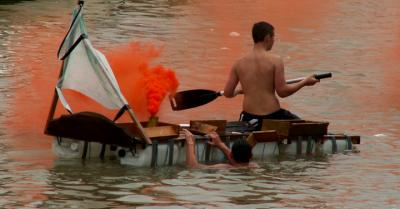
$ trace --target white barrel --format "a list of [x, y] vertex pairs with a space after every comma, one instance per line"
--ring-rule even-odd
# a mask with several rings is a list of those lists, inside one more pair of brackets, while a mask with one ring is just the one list
[[[136, 148], [131, 150], [127, 148], [121, 147], [111, 150], [109, 145], [106, 146], [104, 157], [118, 157], [121, 164], [130, 165], [136, 167], [166, 166], [177, 165], [184, 165], [186, 161], [186, 144], [180, 141], [169, 142], [143, 146], [139, 144]], [[261, 161], [283, 155], [327, 154], [342, 153], [348, 151], [352, 146], [351, 141], [330, 139], [326, 140], [321, 144], [309, 139], [304, 138], [301, 140], [293, 140], [290, 144], [274, 142], [258, 143], [253, 147], [253, 160], [257, 161]], [[60, 140], [56, 139], [53, 143], [53, 150], [58, 157], [66, 159], [77, 158], [82, 158], [84, 147], [84, 141], [63, 138]], [[195, 150], [198, 161], [202, 163], [217, 163], [226, 162], [226, 158], [222, 152], [218, 148], [208, 145], [205, 140], [198, 140], [195, 146]], [[98, 158], [100, 155], [102, 144], [94, 142], [89, 142], [85, 159]], [[229, 146], [233, 145], [230, 142]]]

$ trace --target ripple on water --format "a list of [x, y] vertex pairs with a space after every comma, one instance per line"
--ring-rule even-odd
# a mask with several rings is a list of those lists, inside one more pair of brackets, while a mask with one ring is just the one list
[[117, 185], [116, 185], [112, 187], [124, 189], [129, 189], [136, 190], [145, 186], [151, 186], [156, 184], [143, 182], [138, 182], [136, 183], [121, 184]]
[[134, 204], [155, 204], [170, 203], [167, 201], [162, 201], [158, 200], [155, 198], [150, 196], [142, 195], [127, 195], [129, 196], [125, 196], [115, 199], [117, 201]]
[[161, 181], [164, 184], [174, 186], [179, 186], [192, 185], [196, 185], [202, 183], [208, 182], [212, 180], [213, 179], [201, 179], [203, 178], [197, 179], [185, 178], [182, 178], [178, 179], [165, 179]]
[[135, 209], [182, 209], [197, 208], [195, 207], [186, 207], [179, 205], [171, 205], [167, 206], [140, 206]]

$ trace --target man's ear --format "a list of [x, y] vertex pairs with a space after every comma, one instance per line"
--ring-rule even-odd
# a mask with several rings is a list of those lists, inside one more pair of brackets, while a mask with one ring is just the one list
[[268, 34], [264, 37], [264, 41], [271, 41], [271, 40], [273, 37], [269, 34]]

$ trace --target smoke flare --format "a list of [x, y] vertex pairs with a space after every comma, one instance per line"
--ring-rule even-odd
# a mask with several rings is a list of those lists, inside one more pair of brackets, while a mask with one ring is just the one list
[[135, 110], [136, 113], [143, 114], [148, 113], [152, 116], [156, 115], [162, 102], [167, 94], [175, 92], [179, 84], [177, 79], [173, 70], [160, 65], [153, 67], [150, 66], [151, 61], [160, 56], [160, 50], [149, 44], [141, 44], [137, 42], [133, 42], [112, 49], [107, 53], [107, 57], [119, 83], [121, 90], [130, 104]]

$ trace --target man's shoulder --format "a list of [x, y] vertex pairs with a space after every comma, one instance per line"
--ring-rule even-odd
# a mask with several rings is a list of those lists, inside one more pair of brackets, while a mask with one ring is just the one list
[[283, 58], [278, 54], [276, 54], [271, 52], [267, 52], [266, 54], [266, 58], [269, 58], [275, 60], [280, 60]]

